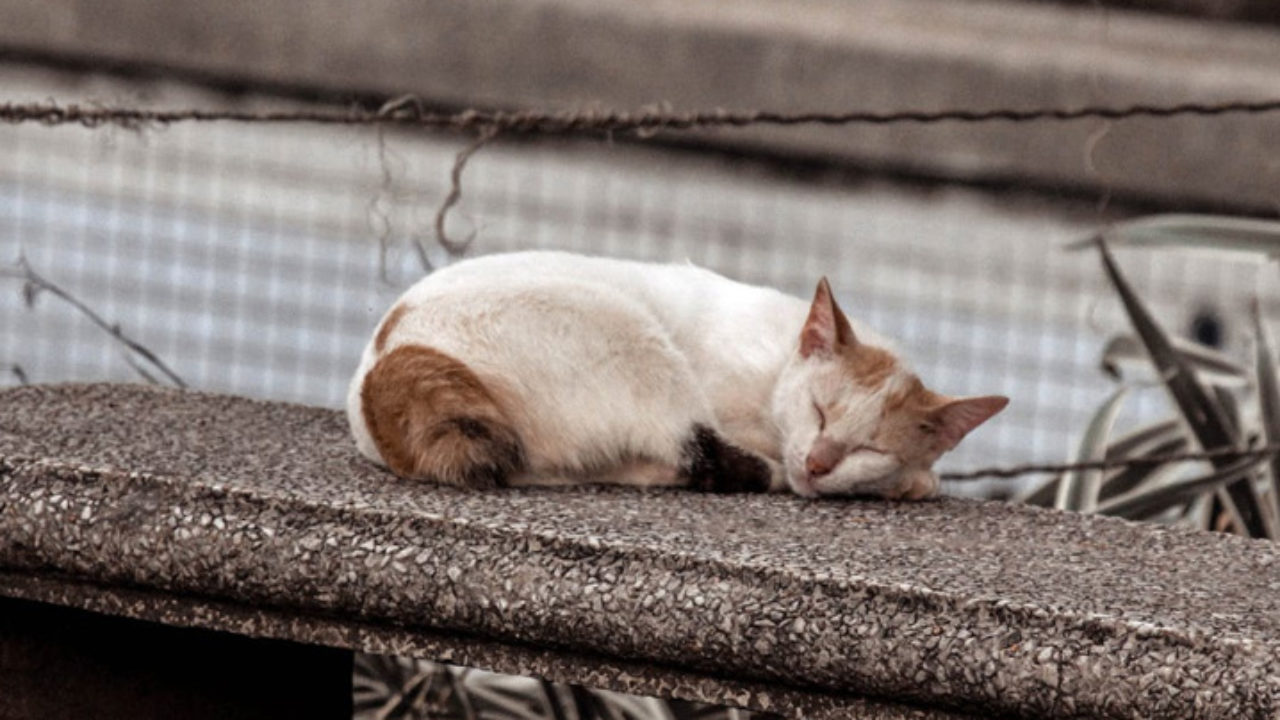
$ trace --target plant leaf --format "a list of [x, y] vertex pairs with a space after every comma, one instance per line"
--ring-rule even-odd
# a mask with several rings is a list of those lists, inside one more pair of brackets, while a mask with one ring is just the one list
[[[1124, 468], [1104, 479], [1099, 495], [1100, 502], [1129, 492], [1145, 485], [1157, 483], [1167, 475], [1180, 469], [1181, 463], [1166, 463], [1162, 464], [1136, 465]], [[1184, 436], [1179, 436], [1168, 439], [1136, 457], [1152, 457], [1185, 451], [1191, 443], [1190, 439]]]
[[[1079, 463], [1101, 460], [1105, 454], [1109, 435], [1128, 391], [1128, 387], [1121, 387], [1112, 394], [1097, 411], [1086, 428], [1076, 459]], [[1096, 508], [1104, 471], [1098, 469], [1067, 472], [1057, 487], [1055, 508], [1083, 512], [1091, 512]]]
[[[1112, 442], [1107, 448], [1104, 457], [1108, 460], [1120, 459], [1137, 455], [1145, 456], [1149, 455], [1164, 454], [1151, 449], [1176, 438], [1183, 438], [1183, 449], [1187, 442], [1184, 436], [1184, 430], [1180, 419], [1175, 417], [1133, 431]], [[1010, 502], [1030, 504], [1045, 507], [1054, 507], [1059, 485], [1063, 478], [1063, 474], [1057, 474], [1049, 477], [1015, 495]], [[1106, 497], [1106, 490], [1111, 480], [1104, 477], [1103, 490], [1099, 498]], [[1113, 477], [1127, 471], [1127, 469], [1111, 471]], [[1134, 470], [1149, 470], [1149, 468], [1134, 468]]]
[[1107, 460], [1124, 458], [1133, 455], [1147, 455], [1150, 445], [1163, 443], [1174, 437], [1183, 437], [1184, 430], [1179, 419], [1175, 417], [1134, 430], [1114, 441], [1108, 448], [1105, 456]]
[[[1188, 214], [1162, 214], [1114, 224], [1103, 231], [1102, 239], [1117, 246], [1138, 247], [1159, 247], [1174, 246], [1216, 251], [1240, 252], [1280, 256], [1280, 222], [1246, 218]], [[1070, 250], [1085, 249], [1093, 240], [1073, 242], [1066, 247]]]
[[[1202, 344], [1172, 336], [1170, 341], [1196, 371], [1202, 381], [1226, 387], [1244, 387], [1248, 382], [1248, 373], [1245, 367], [1224, 354]], [[1124, 379], [1124, 367], [1137, 364], [1150, 368], [1150, 359], [1138, 337], [1128, 334], [1119, 334], [1109, 339], [1104, 347], [1100, 363], [1102, 371], [1116, 380]]]
[[[1147, 350], [1155, 367], [1202, 448], [1207, 450], [1240, 446], [1239, 440], [1221, 408], [1204, 385], [1198, 381], [1192, 367], [1175, 348], [1118, 268], [1103, 237], [1099, 236], [1096, 240], [1104, 268], [1122, 302], [1132, 324]], [[1267, 537], [1259, 500], [1248, 480], [1236, 474], [1227, 486], [1224, 498], [1228, 510], [1237, 521], [1237, 525], [1251, 537]], [[1224, 456], [1213, 460], [1214, 468], [1226, 468], [1231, 461]]]
[[1214, 500], [1214, 494], [1206, 493], [1199, 496], [1187, 505], [1184, 516], [1193, 528], [1204, 531], [1211, 531]]
[[1014, 495], [1010, 501], [1014, 503], [1021, 503], [1034, 505], [1042, 507], [1054, 507], [1059, 485], [1063, 478], [1063, 474], [1055, 474], [1024, 490]]
[[1133, 519], [1142, 519], [1156, 514], [1176, 505], [1187, 502], [1204, 493], [1221, 487], [1248, 477], [1253, 470], [1266, 461], [1266, 457], [1247, 457], [1230, 463], [1206, 475], [1150, 488], [1137, 490], [1101, 503], [1098, 507], [1098, 512]]
[[1231, 434], [1235, 437], [1244, 439], [1247, 445], [1249, 439], [1245, 436], [1243, 422], [1237, 398], [1230, 390], [1218, 385], [1209, 386], [1222, 412], [1223, 418], [1227, 421]]
[[[1280, 443], [1280, 380], [1277, 376], [1277, 361], [1272, 341], [1261, 316], [1258, 302], [1256, 298], [1251, 304], [1256, 339], [1255, 344], [1255, 361], [1261, 420], [1264, 442], [1268, 444]], [[1268, 466], [1270, 477], [1270, 497], [1273, 511], [1272, 517], [1276, 519], [1276, 524], [1280, 525], [1280, 455], [1273, 455]]]

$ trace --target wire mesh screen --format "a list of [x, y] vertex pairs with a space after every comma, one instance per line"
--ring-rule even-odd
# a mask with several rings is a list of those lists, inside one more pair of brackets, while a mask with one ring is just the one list
[[[492, 144], [474, 158], [463, 179], [465, 197], [448, 224], [455, 237], [475, 232], [471, 254], [530, 248], [558, 248], [609, 256], [698, 263], [738, 279], [808, 296], [820, 275], [829, 276], [847, 312], [895, 339], [926, 382], [947, 393], [1002, 393], [1014, 398], [1010, 408], [947, 458], [948, 468], [1063, 457], [1109, 386], [1096, 361], [1108, 330], [1122, 327], [1091, 253], [1064, 253], [1062, 244], [1085, 236], [1105, 219], [1090, 206], [954, 187], [929, 189], [880, 181], [824, 183], [754, 169], [749, 163], [595, 141]], [[447, 260], [432, 238], [432, 216], [447, 190], [448, 172], [464, 140], [458, 137], [302, 126], [182, 125], [138, 130], [0, 126], [0, 259], [8, 263], [23, 253], [32, 267], [152, 350], [195, 388], [337, 407], [367, 337], [392, 299], [424, 272], [410, 243], [423, 242], [437, 263]], [[0, 360], [34, 382], [139, 379], [118, 345], [81, 314], [45, 295], [28, 308], [18, 282], [0, 286]], [[1230, 259], [1126, 254], [1122, 259], [1163, 320], [1179, 330], [1203, 307], [1240, 308], [1254, 285], [1239, 280], [1247, 269]], [[183, 89], [104, 84], [11, 70], [0, 72], [0, 87], [9, 98], [129, 97], [208, 106], [226, 100]], [[1154, 413], [1157, 396], [1134, 404], [1137, 415]], [[5, 372], [4, 383], [19, 382], [20, 373]]]

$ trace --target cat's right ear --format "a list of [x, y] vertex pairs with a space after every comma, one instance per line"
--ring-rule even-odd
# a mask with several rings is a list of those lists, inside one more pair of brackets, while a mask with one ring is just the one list
[[819, 282], [812, 302], [809, 314], [801, 333], [800, 344], [800, 355], [806, 358], [816, 355], [823, 357], [835, 354], [842, 348], [852, 348], [856, 346], [857, 340], [850, 323], [836, 302], [827, 279], [823, 277]]

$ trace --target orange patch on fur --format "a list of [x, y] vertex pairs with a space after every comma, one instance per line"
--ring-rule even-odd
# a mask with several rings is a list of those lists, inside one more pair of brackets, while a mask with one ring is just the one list
[[392, 471], [401, 476], [429, 479], [449, 484], [480, 486], [498, 484], [523, 464], [522, 448], [506, 415], [490, 391], [465, 364], [435, 349], [406, 344], [381, 357], [365, 377], [361, 389], [362, 411], [368, 430], [383, 460]]
[[400, 304], [395, 306], [383, 321], [375, 337], [374, 348], [376, 352], [381, 353], [384, 349], [389, 336], [409, 309], [405, 304]]
[[875, 441], [882, 448], [897, 455], [908, 467], [928, 467], [941, 454], [951, 449], [968, 433], [1004, 408], [1009, 400], [1005, 397], [993, 396], [954, 398], [938, 394], [926, 388], [914, 375], [907, 385], [886, 397]]
[[918, 377], [912, 376], [906, 386], [886, 396], [882, 414], [903, 410], [914, 411], [918, 413], [924, 413], [939, 403], [939, 396], [926, 388]]
[[932, 412], [941, 402], [941, 396], [927, 389], [919, 379], [913, 376], [907, 384], [886, 397], [882, 410], [882, 418], [875, 440], [877, 445], [897, 456], [907, 467], [928, 467], [940, 451], [933, 431], [923, 431], [922, 427], [934, 427], [930, 421]]
[[897, 360], [893, 354], [881, 348], [860, 343], [851, 348], [843, 347], [840, 358], [857, 382], [865, 387], [876, 388], [883, 384], [897, 369]]

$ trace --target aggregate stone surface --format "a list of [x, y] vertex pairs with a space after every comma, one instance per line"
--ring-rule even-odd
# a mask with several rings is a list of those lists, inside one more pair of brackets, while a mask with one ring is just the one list
[[872, 699], [706, 675], [649, 663], [621, 660], [553, 648], [511, 644], [459, 634], [309, 615], [292, 610], [255, 606], [120, 587], [108, 588], [45, 574], [0, 571], [0, 595], [180, 626], [277, 639], [303, 639], [308, 643], [384, 654], [433, 659], [444, 663], [654, 697], [678, 698], [715, 705], [749, 708], [767, 713], [760, 720], [780, 715], [817, 720], [968, 720], [993, 717], [985, 713], [977, 716], [947, 709], [914, 707], [888, 699]]
[[[914, 504], [599, 488], [463, 491], [398, 480], [357, 455], [340, 412], [132, 385], [60, 385], [17, 388], [0, 393], [0, 568], [10, 573], [65, 578], [162, 595], [200, 598], [552, 649], [837, 696], [880, 698], [915, 706], [1024, 717], [1273, 718], [1280, 714], [1280, 551], [1272, 543], [1001, 504], [954, 499]], [[291, 632], [296, 641], [325, 643], [300, 623]], [[799, 706], [769, 708], [802, 716]]]

